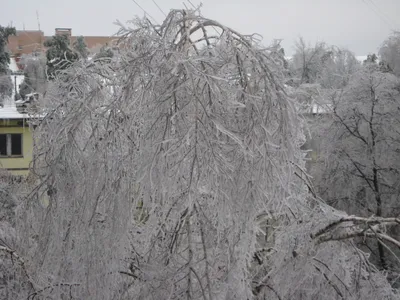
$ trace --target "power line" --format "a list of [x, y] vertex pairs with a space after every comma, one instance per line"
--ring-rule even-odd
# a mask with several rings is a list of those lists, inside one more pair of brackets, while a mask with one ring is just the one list
[[195, 11], [198, 10], [200, 15], [201, 15], [200, 9], [201, 5], [200, 3], [200, 6], [196, 8], [194, 4], [189, 0], [188, 1], [190, 4], [195, 10]]
[[371, 0], [367, 1], [366, 0], [362, 0], [362, 2], [368, 6], [380, 19], [388, 25], [391, 30], [394, 30], [395, 26], [396, 27], [394, 23], [391, 20], [390, 21], [386, 15], [379, 11], [379, 7]]
[[369, 0], [369, 1], [381, 14], [386, 20], [396, 27], [395, 21], [394, 23], [392, 18], [391, 20], [391, 17], [387, 14], [377, 5], [375, 3], [373, 0]]
[[133, 0], [132, 1], [146, 14], [144, 15], [148, 15], [155, 23], [156, 25], [157, 23], [156, 19], [151, 16], [153, 15], [151, 15], [143, 8], [139, 5], [137, 1]]
[[152, 1], [161, 12], [163, 14], [164, 14], [165, 17], [167, 17], [166, 13], [164, 12], [156, 2], [157, 1], [153, 0]]

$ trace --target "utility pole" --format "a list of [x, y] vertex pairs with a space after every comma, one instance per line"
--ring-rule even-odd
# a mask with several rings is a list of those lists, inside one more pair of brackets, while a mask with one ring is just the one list
[[15, 92], [14, 99], [16, 102], [17, 98], [17, 77], [18, 76], [14, 75], [14, 88]]

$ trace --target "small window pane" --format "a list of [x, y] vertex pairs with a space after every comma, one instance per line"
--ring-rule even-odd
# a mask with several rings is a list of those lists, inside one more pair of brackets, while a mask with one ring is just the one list
[[22, 135], [20, 134], [11, 134], [11, 155], [22, 155]]
[[7, 156], [7, 135], [5, 134], [0, 134], [0, 156]]

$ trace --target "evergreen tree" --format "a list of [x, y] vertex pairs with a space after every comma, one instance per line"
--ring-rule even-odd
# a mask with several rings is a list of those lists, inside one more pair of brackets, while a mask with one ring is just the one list
[[110, 60], [114, 55], [114, 54], [111, 48], [106, 45], [102, 47], [101, 46], [100, 52], [95, 55], [94, 60]]
[[10, 56], [6, 49], [6, 45], [8, 42], [8, 37], [16, 34], [16, 29], [13, 27], [4, 27], [0, 26], [0, 100], [6, 96], [11, 96], [12, 92], [12, 83], [11, 79], [9, 75], [9, 71], [8, 66], [10, 62]]
[[369, 54], [367, 57], [367, 59], [363, 61], [364, 65], [367, 64], [371, 63], [373, 64], [377, 64], [378, 60], [378, 59], [377, 55], [373, 53], [374, 54]]
[[16, 29], [13, 27], [4, 27], [0, 26], [0, 74], [6, 74], [8, 70], [8, 65], [10, 62], [10, 56], [8, 52], [6, 50], [6, 45], [8, 42], [8, 37], [12, 35], [16, 35]]
[[84, 59], [87, 59], [89, 52], [83, 36], [79, 36], [73, 44], [74, 51], [75, 50], [78, 54], [78, 55]]
[[47, 63], [47, 72], [49, 79], [54, 79], [58, 71], [63, 70], [69, 67], [72, 63], [78, 59], [78, 54], [72, 50], [69, 46], [69, 41], [67, 35], [57, 35], [48, 40], [44, 44], [45, 47], [49, 47], [46, 53]]

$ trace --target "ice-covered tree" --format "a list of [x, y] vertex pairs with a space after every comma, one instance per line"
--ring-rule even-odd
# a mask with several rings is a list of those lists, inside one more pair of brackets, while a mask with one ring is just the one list
[[290, 61], [291, 79], [292, 85], [295, 90], [294, 93], [299, 103], [311, 107], [317, 103], [320, 105], [324, 105], [328, 104], [330, 95], [334, 92], [346, 86], [352, 74], [358, 70], [359, 64], [353, 53], [345, 49], [338, 48], [333, 46], [329, 46], [321, 42], [316, 44], [314, 47], [308, 46], [301, 37], [296, 44], [295, 53]]
[[33, 92], [37, 92], [43, 95], [46, 89], [47, 82], [46, 73], [46, 58], [41, 55], [34, 55], [36, 56], [29, 55], [25, 55], [21, 60], [21, 64], [24, 65], [24, 80], [21, 84], [19, 90], [20, 96], [25, 99], [25, 95]]
[[388, 65], [395, 75], [400, 76], [400, 32], [394, 32], [392, 35], [385, 40], [380, 49], [379, 54], [383, 62], [388, 64]]
[[[315, 131], [324, 153], [326, 163], [322, 170], [322, 174], [317, 172], [314, 177], [322, 195], [330, 204], [351, 214], [358, 214], [363, 216], [374, 215], [378, 217], [397, 217], [400, 211], [398, 203], [399, 192], [400, 168], [397, 157], [400, 140], [399, 123], [400, 80], [388, 72], [382, 72], [377, 64], [372, 62], [366, 62], [363, 68], [353, 75], [347, 87], [332, 97], [333, 108], [330, 115], [331, 122], [324, 120], [325, 125], [318, 123]], [[397, 259], [392, 250], [385, 249], [385, 245], [381, 240], [378, 244], [378, 251], [372, 251], [379, 266], [386, 269], [398, 269]], [[398, 232], [390, 226], [386, 229], [398, 238]], [[364, 239], [366, 246], [370, 247], [370, 243]], [[389, 255], [389, 263], [385, 257]]]
[[[134, 19], [132, 29], [122, 28], [121, 53], [119, 59], [110, 63], [93, 62], [86, 64], [76, 62], [60, 74], [46, 94], [48, 113], [35, 133], [36, 155], [33, 166], [38, 185], [18, 209], [16, 225], [21, 249], [17, 254], [30, 263], [26, 278], [33, 283], [27, 298], [137, 299], [397, 299], [383, 275], [368, 264], [367, 256], [349, 243], [336, 241], [358, 235], [359, 219], [349, 219], [314, 197], [315, 193], [304, 170], [303, 153], [299, 150], [304, 141], [301, 118], [297, 114], [295, 101], [287, 95], [283, 85], [282, 66], [275, 48], [264, 48], [251, 37], [243, 35], [217, 22], [203, 17], [194, 11], [172, 10], [162, 25], [156, 26], [145, 19]], [[377, 220], [373, 225], [378, 228], [388, 220]]]
[[293, 55], [291, 65], [292, 73], [295, 78], [295, 82], [297, 82], [297, 85], [302, 84], [311, 84], [316, 82], [319, 78], [325, 65], [328, 63], [331, 58], [332, 53], [332, 49], [322, 42], [318, 42], [314, 47], [309, 46], [303, 38], [299, 38], [299, 39], [296, 43], [295, 50], [295, 54]]

